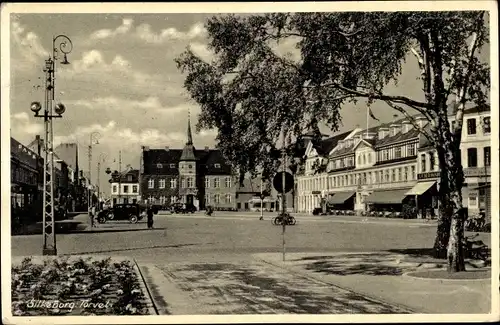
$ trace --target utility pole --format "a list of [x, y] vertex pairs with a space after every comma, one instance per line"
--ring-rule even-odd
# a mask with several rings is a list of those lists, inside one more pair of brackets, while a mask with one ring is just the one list
[[92, 193], [91, 188], [92, 184], [91, 179], [92, 159], [92, 147], [94, 139], [96, 140], [95, 144], [99, 144], [98, 139], [100, 137], [100, 133], [98, 132], [92, 132], [90, 135], [90, 139], [88, 149], [88, 162], [89, 172], [88, 170], [89, 175], [88, 194], [88, 210], [89, 218], [91, 217], [92, 199]]
[[[53, 132], [52, 118], [61, 118], [65, 110], [65, 106], [60, 103], [54, 105], [55, 98], [56, 62], [61, 59], [60, 64], [69, 64], [66, 55], [72, 51], [73, 45], [69, 37], [61, 34], [52, 38], [52, 56], [45, 60], [45, 66], [43, 71], [45, 72], [45, 106], [43, 114], [38, 114], [43, 106], [38, 102], [32, 102], [30, 108], [35, 115], [33, 116], [44, 118], [44, 168], [43, 191], [43, 255], [57, 255], [54, 204], [54, 183], [55, 175], [54, 171]], [[59, 54], [64, 54], [63, 58], [59, 58]]]
[[283, 261], [285, 261], [286, 249], [285, 234], [286, 226], [288, 219], [286, 213], [286, 207], [285, 188], [286, 178], [285, 176], [287, 159], [286, 148], [286, 129], [284, 125], [283, 128], [282, 151], [282, 165], [283, 163], [282, 172], [283, 170], [282, 177], [282, 190], [281, 207], [282, 213], [281, 211], [282, 219], [282, 237], [283, 257]]
[[119, 152], [119, 169], [118, 184], [119, 182], [118, 191], [118, 204], [121, 204], [121, 179], [122, 175], [121, 166], [122, 162], [121, 157], [121, 149]]
[[263, 176], [261, 172], [260, 185], [260, 220], [263, 220], [263, 191], [262, 186], [263, 188], [263, 182], [262, 178]]

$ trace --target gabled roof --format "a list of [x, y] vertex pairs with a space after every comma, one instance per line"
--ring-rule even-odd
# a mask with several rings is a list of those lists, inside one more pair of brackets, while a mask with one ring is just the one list
[[[178, 164], [181, 160], [183, 150], [179, 149], [150, 149], [144, 151], [143, 156], [144, 170], [144, 174], [163, 174], [170, 175], [179, 173]], [[203, 150], [194, 150], [194, 156], [197, 161], [197, 169], [204, 174], [213, 175], [231, 175], [231, 166], [227, 164], [220, 150], [213, 149]]]
[[[318, 144], [320, 145], [314, 146], [311, 144], [313, 143], [309, 143], [307, 147], [312, 146], [320, 156], [323, 155], [328, 155], [333, 148], [337, 145], [338, 141], [343, 139], [349, 135], [352, 131], [348, 131], [348, 132], [341, 133], [328, 138], [323, 140]], [[306, 151], [304, 154], [307, 153], [307, 148]]]

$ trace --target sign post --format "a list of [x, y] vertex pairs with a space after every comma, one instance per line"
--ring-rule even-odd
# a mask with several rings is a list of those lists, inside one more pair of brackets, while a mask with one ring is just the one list
[[286, 172], [287, 157], [286, 150], [286, 135], [283, 130], [283, 137], [282, 160], [283, 166], [282, 171], [276, 174], [273, 179], [273, 185], [276, 191], [282, 195], [281, 200], [282, 231], [283, 262], [285, 261], [286, 247], [285, 234], [288, 217], [286, 213], [286, 199], [285, 195], [293, 189], [294, 183], [294, 179], [292, 174]]

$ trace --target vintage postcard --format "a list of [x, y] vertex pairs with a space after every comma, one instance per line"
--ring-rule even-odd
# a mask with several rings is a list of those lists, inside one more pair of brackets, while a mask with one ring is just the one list
[[2, 321], [7, 324], [168, 323], [213, 323], [487, 321], [499, 320], [498, 91], [498, 13], [495, 1], [375, 1], [371, 2], [195, 3], [8, 4], [1, 6], [2, 122]]

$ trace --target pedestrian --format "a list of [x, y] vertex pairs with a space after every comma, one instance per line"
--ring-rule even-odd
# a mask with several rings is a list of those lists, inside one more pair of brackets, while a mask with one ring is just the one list
[[95, 227], [95, 221], [96, 213], [96, 209], [95, 205], [92, 205], [91, 212], [91, 227]]
[[153, 214], [154, 216], [153, 210], [151, 206], [148, 206], [147, 211], [147, 223], [148, 229], [152, 229], [153, 227]]

